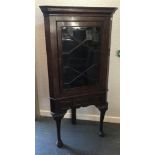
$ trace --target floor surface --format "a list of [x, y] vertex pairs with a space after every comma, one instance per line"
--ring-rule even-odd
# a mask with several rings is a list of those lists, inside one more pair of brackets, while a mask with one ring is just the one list
[[64, 148], [57, 148], [56, 143], [55, 145], [56, 139], [56, 127], [54, 119], [49, 117], [49, 118], [43, 117], [45, 118], [40, 118], [39, 121], [36, 121], [35, 142], [35, 155], [119, 155], [120, 153], [120, 126], [119, 124], [109, 123], [104, 123], [104, 131], [107, 135], [104, 137], [98, 137], [99, 122], [88, 121], [78, 120], [76, 125], [72, 125], [70, 119], [63, 119], [61, 124], [62, 124], [61, 134], [62, 136], [62, 140], [64, 144]]

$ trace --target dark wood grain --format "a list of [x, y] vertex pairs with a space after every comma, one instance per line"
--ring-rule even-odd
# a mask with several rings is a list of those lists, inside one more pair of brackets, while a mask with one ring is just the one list
[[109, 8], [110, 7], [81, 7], [65, 6], [40, 6], [41, 9], [44, 14], [65, 14], [63, 13], [68, 14], [75, 14], [73, 13], [81, 14], [86, 13], [93, 14], [98, 14], [111, 15], [115, 12], [117, 8], [113, 7]]
[[[110, 49], [111, 31], [111, 27], [112, 23], [111, 18], [113, 14], [117, 8], [111, 7], [112, 8], [104, 7], [72, 7], [68, 6], [64, 7], [54, 6], [40, 6], [40, 8], [43, 13], [44, 17], [45, 29], [46, 47], [48, 68], [49, 86], [50, 98], [49, 96], [51, 107], [51, 112], [55, 120], [57, 125], [58, 147], [62, 147], [63, 145], [60, 132], [61, 120], [68, 109], [72, 109], [72, 122], [75, 123], [76, 119], [76, 108], [85, 107], [91, 105], [95, 105], [99, 109], [101, 113], [100, 120], [100, 135], [103, 136], [103, 122], [104, 116], [108, 106], [107, 97], [108, 85], [109, 63]], [[64, 26], [81, 26], [91, 27], [95, 26], [100, 28], [101, 32], [100, 33], [100, 48], [99, 71], [99, 80], [97, 84], [71, 88], [66, 91], [63, 87], [62, 62], [62, 45], [61, 38], [62, 34], [61, 27]]]

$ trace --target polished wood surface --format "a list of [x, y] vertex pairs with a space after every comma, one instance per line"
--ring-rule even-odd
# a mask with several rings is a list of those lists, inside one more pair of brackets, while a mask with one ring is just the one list
[[114, 7], [109, 7], [111, 8], [107, 7], [81, 7], [65, 6], [42, 6], [40, 7], [42, 11], [45, 14], [43, 15], [48, 14], [72, 14], [76, 13], [80, 15], [81, 14], [87, 13], [90, 14], [94, 14], [92, 15], [91, 15], [92, 17], [95, 14], [102, 15], [111, 15], [118, 9]]
[[[57, 127], [57, 133], [58, 139], [57, 146], [62, 148], [63, 144], [61, 139], [60, 132], [61, 120], [68, 109], [72, 109], [72, 123], [75, 124], [76, 122], [76, 108], [85, 107], [90, 105], [94, 105], [99, 109], [101, 113], [99, 131], [99, 136], [104, 136], [103, 129], [103, 121], [105, 113], [108, 108], [107, 98], [108, 84], [109, 61], [110, 51], [110, 46], [111, 26], [112, 22], [111, 18], [113, 14], [117, 8], [99, 7], [74, 7], [44, 6], [40, 6], [42, 12], [44, 16], [45, 32], [46, 43], [47, 59], [48, 65], [49, 87], [50, 97], [49, 97], [51, 105], [51, 112], [53, 116], [56, 121]], [[77, 87], [66, 89], [63, 88], [62, 57], [62, 42], [61, 40], [62, 32], [61, 28], [64, 26], [94, 27], [95, 26], [100, 28], [101, 32], [100, 33], [100, 44], [99, 67], [99, 80], [97, 85], [89, 85]]]

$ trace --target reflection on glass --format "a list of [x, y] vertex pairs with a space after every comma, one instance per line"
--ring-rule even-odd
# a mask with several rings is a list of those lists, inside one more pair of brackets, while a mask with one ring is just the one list
[[97, 27], [73, 27], [69, 26], [71, 27], [62, 27], [62, 53], [63, 81], [63, 85], [64, 89], [89, 85], [94, 85], [98, 83], [99, 79], [99, 37], [100, 29]]

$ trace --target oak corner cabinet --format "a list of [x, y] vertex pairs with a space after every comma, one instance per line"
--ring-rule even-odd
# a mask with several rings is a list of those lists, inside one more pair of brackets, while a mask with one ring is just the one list
[[62, 148], [63, 144], [61, 137], [60, 130], [61, 124], [61, 120], [69, 108], [72, 112], [72, 123], [75, 124], [76, 122], [76, 108], [85, 107], [91, 105], [96, 106], [100, 111], [99, 135], [104, 137], [103, 126], [103, 122], [105, 113], [108, 108], [107, 98], [108, 82], [109, 59], [110, 53], [110, 44], [112, 19], [113, 13], [118, 9], [113, 7], [71, 7], [67, 6], [63, 7], [57, 6], [40, 6], [41, 11], [43, 12], [44, 17], [45, 31], [46, 45], [47, 57], [48, 69], [50, 100], [51, 114], [56, 122], [57, 128], [57, 146]]

